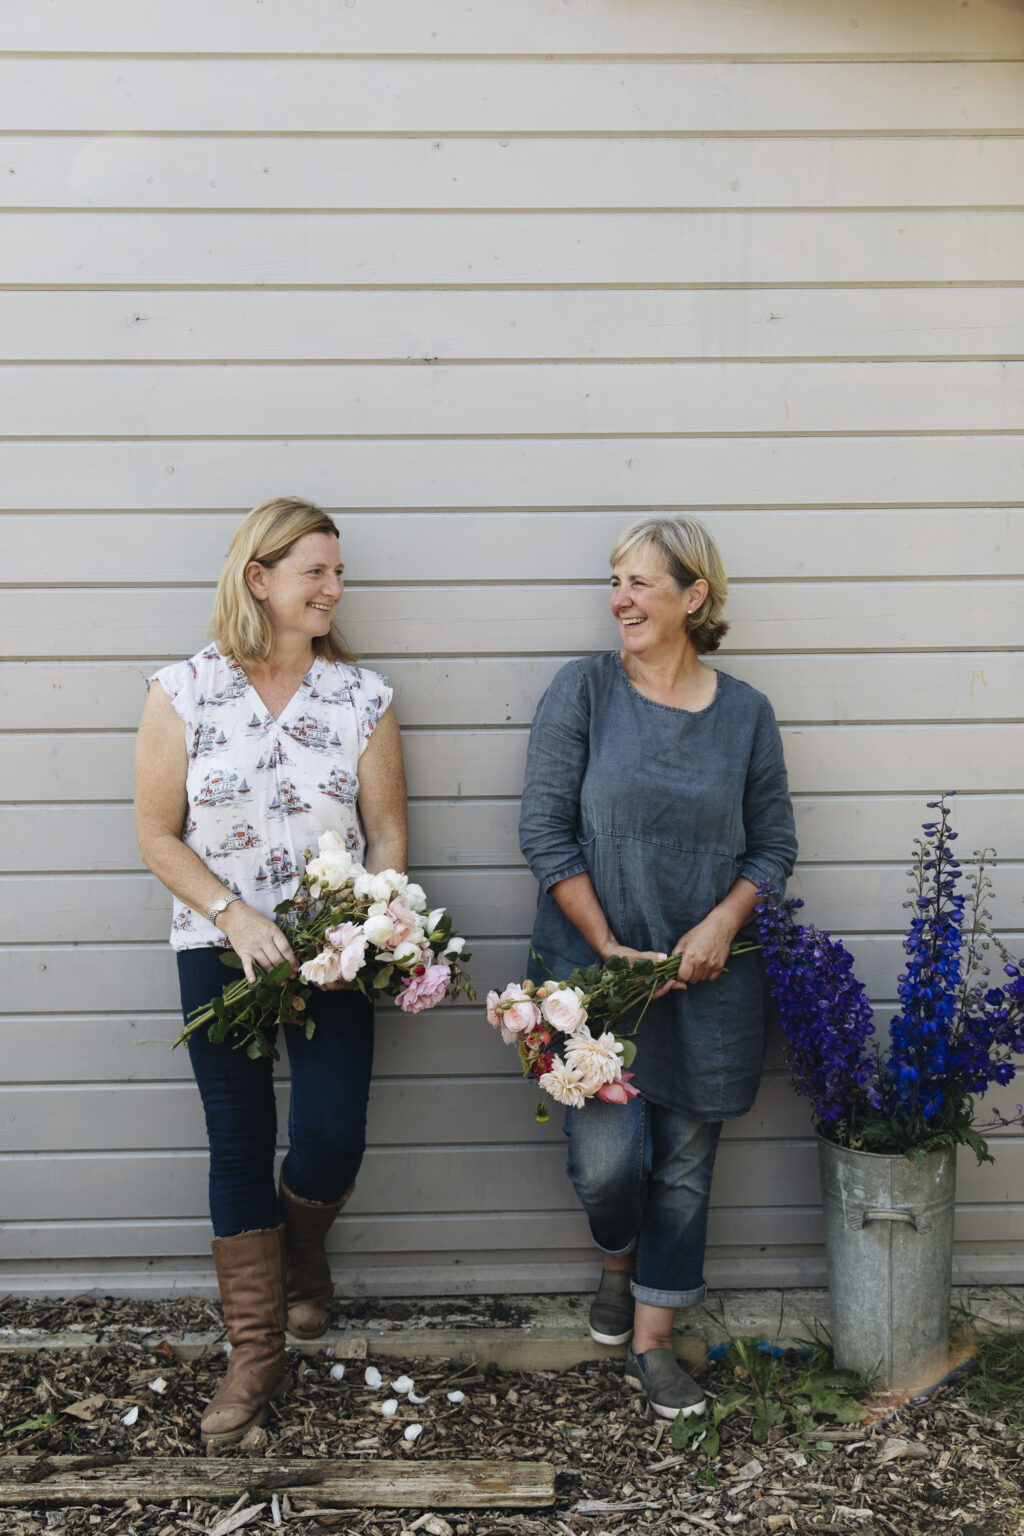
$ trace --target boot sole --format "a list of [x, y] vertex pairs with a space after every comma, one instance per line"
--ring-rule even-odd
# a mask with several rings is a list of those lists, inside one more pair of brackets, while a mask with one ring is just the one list
[[291, 1372], [286, 1372], [265, 1403], [261, 1405], [254, 1415], [242, 1425], [230, 1430], [218, 1432], [201, 1431], [201, 1443], [208, 1449], [225, 1448], [238, 1443], [250, 1430], [261, 1425], [266, 1417], [269, 1403], [282, 1396], [292, 1388]]
[[286, 1332], [293, 1337], [300, 1340], [307, 1341], [322, 1337], [328, 1331], [329, 1319], [320, 1326], [314, 1329], [301, 1329], [286, 1323]]

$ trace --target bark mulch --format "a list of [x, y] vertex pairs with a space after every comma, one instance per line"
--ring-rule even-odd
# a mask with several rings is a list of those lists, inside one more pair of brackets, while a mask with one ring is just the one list
[[[939, 1388], [925, 1401], [902, 1406], [879, 1402], [872, 1422], [813, 1433], [811, 1454], [799, 1449], [785, 1426], [755, 1445], [750, 1420], [736, 1413], [722, 1425], [722, 1453], [711, 1461], [698, 1449], [672, 1451], [669, 1423], [653, 1418], [642, 1399], [623, 1385], [619, 1363], [601, 1361], [558, 1372], [498, 1373], [443, 1361], [375, 1359], [346, 1362], [340, 1380], [331, 1357], [293, 1355], [295, 1385], [243, 1447], [221, 1453], [226, 1457], [405, 1460], [501, 1459], [548, 1462], [556, 1468], [557, 1501], [551, 1511], [329, 1510], [306, 1508], [299, 1497], [243, 1497], [237, 1506], [200, 1500], [42, 1508], [27, 1489], [23, 1507], [0, 1509], [1, 1536], [53, 1531], [121, 1536], [293, 1532], [388, 1536], [417, 1531], [433, 1536], [721, 1536], [833, 1529], [847, 1536], [906, 1536], [949, 1531], [961, 1536], [1016, 1536], [1024, 1531], [1024, 1427], [988, 1417], [967, 1404], [969, 1374]], [[171, 1343], [187, 1331], [207, 1331], [221, 1322], [218, 1307], [203, 1301], [150, 1302], [83, 1298], [70, 1302], [8, 1300], [0, 1305], [0, 1328], [85, 1332], [99, 1337], [87, 1350], [45, 1349], [0, 1357], [0, 1457], [55, 1455], [199, 1458], [198, 1417], [224, 1366], [221, 1347], [198, 1359], [176, 1358]], [[718, 1393], [736, 1382], [721, 1362], [701, 1373], [706, 1389]], [[412, 1378], [419, 1404], [388, 1388], [403, 1373]], [[363, 1375], [375, 1363], [386, 1385], [371, 1391]], [[381, 1403], [398, 1396], [395, 1415], [382, 1416]], [[411, 1442], [404, 1432], [414, 1421], [423, 1428]]]

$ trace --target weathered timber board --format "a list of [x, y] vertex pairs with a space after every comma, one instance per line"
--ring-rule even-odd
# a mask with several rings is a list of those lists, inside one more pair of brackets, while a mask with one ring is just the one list
[[[300, 1498], [307, 1504], [329, 1507], [433, 1508], [546, 1507], [554, 1503], [554, 1467], [545, 1463], [502, 1461], [379, 1461], [357, 1462], [263, 1459], [136, 1458], [113, 1467], [82, 1467], [82, 1457], [55, 1456], [46, 1460], [55, 1470], [40, 1481], [23, 1481], [39, 1458], [15, 1455], [0, 1458], [0, 1507], [114, 1503], [134, 1498], [160, 1503], [186, 1497], [232, 1500], [265, 1487]], [[311, 1474], [321, 1480], [309, 1483]]]

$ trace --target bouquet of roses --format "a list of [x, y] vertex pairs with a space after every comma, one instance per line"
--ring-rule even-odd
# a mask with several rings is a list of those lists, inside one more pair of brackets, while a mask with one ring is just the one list
[[[460, 962], [471, 958], [464, 951], [465, 939], [453, 935], [451, 916], [441, 907], [429, 911], [425, 892], [404, 874], [391, 869], [372, 874], [354, 859], [336, 832], [321, 834], [315, 858], [306, 850], [306, 866], [295, 894], [275, 907], [275, 915], [300, 963], [298, 974], [290, 979], [287, 960], [249, 982], [244, 979], [227, 984], [221, 996], [193, 1012], [175, 1045], [187, 1041], [194, 1031], [208, 1025], [210, 1038], [216, 1044], [231, 1036], [234, 1048], [244, 1048], [250, 1058], [278, 1056], [266, 1030], [282, 1022], [304, 1024], [307, 1039], [315, 1033], [315, 1020], [303, 1019], [313, 987], [345, 980], [372, 1000], [389, 995], [403, 1011], [417, 1014], [463, 992], [471, 999], [476, 995]], [[241, 970], [240, 958], [228, 949], [221, 957], [226, 965]]]
[[[580, 1108], [591, 1098], [622, 1105], [638, 1095], [629, 1070], [636, 1056], [635, 1034], [658, 988], [677, 975], [680, 959], [676, 953], [659, 962], [644, 958], [632, 962], [618, 954], [584, 969], [574, 969], [565, 981], [550, 975], [540, 984], [527, 980], [487, 993], [487, 1017], [506, 1043], [516, 1045], [525, 1075], [534, 1078], [545, 1093], [564, 1106]], [[759, 948], [759, 944], [738, 942], [729, 951], [734, 955]], [[641, 1013], [627, 1028], [622, 1025], [623, 1016], [642, 1003]], [[551, 1118], [542, 1102], [535, 1113], [539, 1124]]]

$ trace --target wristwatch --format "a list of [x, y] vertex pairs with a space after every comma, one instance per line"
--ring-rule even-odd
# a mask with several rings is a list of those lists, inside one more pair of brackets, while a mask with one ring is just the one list
[[239, 896], [233, 893], [228, 893], [216, 901], [210, 909], [208, 916], [211, 924], [216, 925], [216, 918], [232, 903], [240, 899]]

